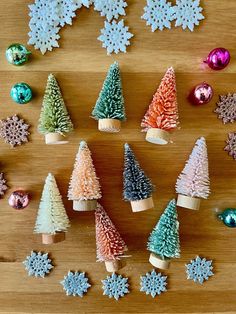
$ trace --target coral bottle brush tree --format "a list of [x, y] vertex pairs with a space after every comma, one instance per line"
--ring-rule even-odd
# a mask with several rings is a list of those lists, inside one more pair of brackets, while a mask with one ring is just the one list
[[122, 87], [121, 76], [118, 63], [116, 62], [111, 65], [101, 91], [98, 99], [94, 108], [92, 112], [92, 117], [98, 121], [98, 129], [101, 131], [114, 133], [120, 131], [121, 125], [121, 121], [124, 121], [126, 119], [123, 94]]
[[73, 201], [73, 209], [77, 211], [85, 211], [94, 210], [97, 206], [97, 200], [102, 197], [101, 192], [100, 186], [98, 178], [97, 178], [90, 151], [86, 142], [82, 141], [80, 144], [71, 178], [68, 191], [68, 199]]
[[119, 259], [124, 256], [124, 252], [127, 251], [127, 246], [106, 212], [99, 203], [95, 212], [96, 234], [97, 257], [97, 261], [101, 262], [105, 262], [105, 265], [108, 272], [113, 272], [117, 271], [120, 267]]
[[154, 207], [152, 196], [153, 186], [150, 179], [149, 179], [141, 168], [130, 146], [126, 143], [124, 146], [124, 160], [123, 183], [123, 196], [126, 201], [130, 201], [133, 212], [137, 212], [146, 210]]
[[51, 73], [48, 77], [48, 79], [42, 106], [39, 122], [38, 129], [39, 132], [45, 135], [45, 140], [46, 144], [64, 144], [68, 142], [65, 139], [65, 133], [71, 132], [73, 129], [73, 125], [61, 94], [60, 88], [55, 77]]
[[210, 193], [210, 184], [208, 166], [208, 160], [207, 147], [206, 142], [204, 136], [203, 138], [198, 139], [186, 164], [182, 172], [179, 176], [176, 183], [176, 193], [178, 194], [177, 205], [178, 206], [190, 209], [197, 210], [200, 208], [200, 199], [207, 199]]
[[49, 173], [46, 179], [40, 203], [37, 217], [34, 232], [37, 233], [42, 234], [42, 244], [50, 244], [64, 240], [65, 236], [65, 233], [70, 225], [68, 217], [64, 206], [62, 200], [56, 181], [53, 175]]
[[174, 200], [170, 201], [164, 212], [161, 216], [157, 224], [150, 235], [147, 246], [149, 251], [151, 251], [149, 260], [151, 264], [155, 267], [162, 269], [169, 269], [170, 258], [176, 258], [180, 257], [179, 229], [179, 225], [177, 212], [176, 207], [176, 201]]
[[159, 87], [154, 95], [151, 103], [141, 123], [141, 126], [146, 134], [146, 140], [151, 143], [163, 145], [167, 144], [170, 140], [170, 134], [169, 132], [177, 128], [178, 122], [178, 111], [177, 98], [176, 83], [174, 70], [171, 66], [167, 71], [161, 82]]

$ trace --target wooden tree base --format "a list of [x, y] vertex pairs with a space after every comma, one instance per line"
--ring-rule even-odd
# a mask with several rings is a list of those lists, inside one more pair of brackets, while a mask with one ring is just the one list
[[97, 200], [74, 200], [73, 203], [73, 209], [76, 211], [92, 211], [96, 209], [97, 207]]
[[48, 245], [64, 241], [65, 239], [65, 232], [59, 232], [55, 234], [42, 234], [42, 244], [44, 244]]
[[121, 124], [120, 120], [116, 119], [99, 119], [98, 126], [99, 131], [107, 132], [111, 133], [115, 133], [119, 132], [121, 128]]
[[108, 261], [105, 261], [105, 266], [107, 271], [110, 272], [115, 272], [119, 270], [120, 269], [120, 265], [119, 260], [112, 260]]
[[151, 143], [162, 145], [165, 145], [169, 143], [170, 141], [170, 136], [169, 132], [166, 131], [161, 129], [155, 128], [149, 128], [146, 134], [146, 141], [150, 142]]
[[58, 144], [65, 144], [69, 142], [67, 141], [66, 141], [64, 136], [59, 133], [47, 133], [45, 136], [45, 143], [49, 145]]
[[166, 269], [168, 269], [170, 264], [170, 259], [166, 259], [164, 260], [159, 256], [153, 253], [151, 253], [149, 259], [149, 261], [154, 267], [165, 270]]
[[189, 209], [195, 210], [199, 210], [201, 201], [201, 199], [197, 198], [195, 198], [179, 194], [178, 197], [177, 202], [177, 206]]
[[143, 200], [133, 201], [129, 202], [131, 203], [132, 210], [133, 212], [137, 212], [144, 211], [150, 209], [154, 207], [154, 205], [153, 201], [152, 196], [148, 198]]

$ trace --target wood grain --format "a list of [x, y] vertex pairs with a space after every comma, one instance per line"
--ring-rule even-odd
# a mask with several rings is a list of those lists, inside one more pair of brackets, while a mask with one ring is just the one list
[[[215, 218], [213, 208], [235, 207], [236, 173], [235, 163], [223, 150], [228, 131], [235, 131], [235, 125], [222, 125], [213, 112], [219, 94], [235, 91], [236, 74], [236, 35], [235, 31], [236, 7], [235, 0], [214, 0], [202, 1], [206, 18], [194, 33], [184, 32], [180, 28], [153, 33], [140, 18], [145, 4], [144, 0], [128, 0], [126, 21], [135, 35], [127, 54], [109, 57], [96, 39], [103, 24], [103, 20], [96, 11], [84, 9], [80, 10], [72, 25], [61, 30], [60, 48], [43, 56], [32, 48], [33, 58], [26, 66], [17, 68], [7, 64], [4, 55], [6, 47], [13, 42], [27, 43], [28, 23], [28, 5], [31, 1], [1, 0], [0, 5], [0, 17], [2, 24], [0, 31], [0, 49], [1, 53], [0, 74], [0, 119], [18, 113], [32, 125], [30, 143], [15, 149], [10, 149], [6, 143], [0, 142], [0, 155], [1, 171], [5, 172], [10, 188], [6, 196], [1, 201], [0, 256], [0, 313], [140, 313], [236, 313], [236, 289], [235, 274], [236, 270], [235, 231], [227, 228]], [[169, 291], [155, 300], [139, 291], [139, 276], [151, 270], [146, 249], [146, 240], [167, 202], [175, 196], [174, 186], [177, 176], [182, 169], [195, 141], [200, 136], [205, 136], [208, 142], [212, 195], [208, 201], [203, 201], [200, 212], [179, 209], [182, 255], [180, 259], [173, 261], [170, 270], [165, 273], [169, 275], [168, 285]], [[72, 211], [72, 204], [66, 197], [68, 183], [80, 139], [88, 140], [103, 190], [103, 204], [127, 243], [132, 257], [126, 260], [126, 265], [120, 273], [129, 276], [131, 293], [117, 303], [102, 295], [100, 280], [107, 275], [103, 264], [96, 263], [94, 220], [94, 213], [77, 213]], [[166, 68], [171, 65], [176, 68], [181, 127], [173, 136], [174, 144], [165, 147], [155, 146], [144, 141], [144, 135], [140, 131], [140, 121]], [[44, 180], [49, 171], [56, 176], [72, 225], [65, 242], [47, 247], [41, 244], [40, 239], [32, 233]], [[76, 128], [69, 138], [70, 142], [67, 146], [45, 146], [43, 137], [37, 133], [37, 123], [47, 76], [51, 71], [55, 74], [61, 86], [65, 100]], [[122, 73], [128, 120], [122, 124], [122, 132], [114, 135], [99, 133], [96, 122], [89, 117], [99, 92], [108, 67], [115, 60], [119, 61]], [[122, 201], [122, 183], [123, 145], [126, 141], [130, 143], [141, 164], [156, 186], [154, 197], [155, 209], [141, 213], [133, 214], [128, 203]], [[32, 250], [49, 251], [56, 267], [46, 279], [28, 278], [21, 261]], [[66, 297], [59, 282], [69, 269], [87, 271], [93, 285], [84, 299]], [[186, 280], [185, 263], [198, 254], [214, 259], [215, 277], [202, 286]], [[222, 72], [213, 72], [200, 66], [201, 61], [211, 49], [221, 45], [231, 50], [232, 64]], [[215, 92], [214, 100], [208, 105], [196, 108], [189, 105], [186, 98], [191, 87], [204, 80], [213, 85]], [[28, 83], [34, 88], [35, 98], [30, 104], [22, 106], [13, 103], [9, 96], [10, 87], [21, 80]], [[11, 191], [19, 187], [29, 190], [32, 195], [30, 206], [22, 211], [16, 211], [8, 206], [7, 199]]]

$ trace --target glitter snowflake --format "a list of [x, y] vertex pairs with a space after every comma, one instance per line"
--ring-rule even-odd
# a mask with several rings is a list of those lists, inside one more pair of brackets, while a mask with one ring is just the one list
[[88, 9], [90, 6], [94, 1], [92, 0], [73, 0], [74, 3], [77, 9], [79, 9], [83, 6], [87, 7]]
[[220, 96], [220, 99], [218, 103], [217, 102], [217, 107], [214, 112], [218, 114], [218, 118], [222, 120], [224, 124], [229, 123], [234, 123], [232, 122], [236, 121], [236, 93], [232, 94], [228, 93], [230, 94]]
[[227, 144], [225, 148], [223, 149], [228, 152], [228, 154], [236, 160], [236, 133], [234, 132], [233, 134], [233, 132], [228, 134], [228, 138], [226, 142]]
[[83, 297], [83, 296], [91, 286], [88, 282], [88, 278], [86, 277], [84, 272], [77, 272], [79, 271], [73, 272], [69, 271], [67, 275], [65, 277], [64, 275], [64, 280], [60, 282], [63, 286], [63, 288], [66, 292], [66, 295], [69, 296], [73, 295], [74, 296], [78, 296]]
[[72, 19], [76, 16], [75, 12], [78, 7], [77, 6], [74, 2], [74, 0], [59, 0], [57, 1], [58, 5], [57, 4], [58, 11], [59, 23], [62, 27], [66, 24], [72, 25]]
[[183, 29], [189, 28], [192, 32], [194, 29], [195, 25], [199, 25], [199, 21], [204, 19], [204, 17], [201, 12], [203, 11], [202, 7], [200, 7], [200, 0], [176, 0], [176, 6], [173, 7], [174, 12], [173, 15], [173, 19], [177, 19], [176, 20], [175, 26], [182, 26]]
[[198, 255], [193, 261], [192, 259], [190, 263], [185, 265], [187, 269], [186, 270], [187, 275], [187, 279], [190, 279], [197, 283], [203, 284], [204, 281], [209, 279], [209, 277], [214, 275], [212, 271], [213, 268], [212, 264], [212, 260], [206, 260], [206, 258], [200, 258]]
[[102, 280], [103, 286], [103, 291], [104, 289], [103, 295], [106, 295], [110, 297], [108, 298], [115, 298], [117, 301], [121, 296], [122, 298], [125, 294], [129, 293], [128, 286], [129, 288], [128, 279], [128, 278], [123, 277], [114, 273], [110, 276], [106, 276], [108, 277], [104, 280]]
[[117, 1], [111, 0], [94, 0], [94, 10], [99, 11], [101, 14], [101, 16], [106, 16], [107, 20], [110, 22], [113, 18], [118, 19], [119, 17], [119, 15], [125, 15], [125, 11], [124, 8], [127, 7], [127, 3], [123, 0], [115, 0]]
[[29, 125], [25, 123], [23, 119], [21, 119], [16, 115], [13, 116], [8, 118], [4, 120], [0, 120], [0, 137], [2, 137], [5, 141], [5, 142], [9, 144], [13, 147], [17, 145], [21, 145], [23, 143], [28, 142], [28, 135], [30, 134], [28, 131]]
[[6, 181], [4, 177], [4, 173], [0, 173], [0, 195], [3, 196], [8, 188], [6, 184]]
[[30, 11], [29, 15], [31, 18], [30, 24], [32, 28], [33, 24], [35, 27], [38, 26], [42, 26], [43, 29], [45, 29], [50, 25], [57, 25], [59, 21], [58, 20], [57, 0], [47, 1], [49, 0], [35, 0], [35, 3], [30, 5], [29, 6]]
[[33, 252], [32, 250], [31, 255], [27, 256], [25, 261], [22, 263], [25, 265], [25, 269], [28, 271], [28, 275], [30, 276], [41, 277], [45, 278], [45, 275], [49, 274], [51, 270], [54, 266], [51, 263], [51, 259], [48, 258], [48, 253], [42, 254], [44, 253], [38, 252]]
[[165, 28], [171, 28], [171, 21], [173, 21], [173, 15], [174, 11], [172, 5], [171, 7], [171, 3], [166, 1], [167, 0], [147, 0], [147, 4], [144, 8], [144, 14], [141, 18], [145, 20], [146, 20], [146, 25], [151, 26], [152, 32], [156, 31], [158, 29], [162, 31]]
[[166, 289], [167, 281], [166, 283], [167, 276], [162, 276], [162, 274], [160, 273], [156, 273], [155, 269], [154, 271], [153, 269], [152, 272], [148, 273], [144, 276], [139, 277], [141, 278], [140, 286], [141, 285], [140, 291], [145, 292], [146, 292], [146, 295], [150, 294], [153, 298], [157, 295], [159, 295], [168, 290]]
[[113, 52], [117, 53], [122, 52], [126, 52], [126, 46], [130, 45], [130, 41], [128, 40], [134, 35], [127, 31], [130, 29], [126, 26], [124, 26], [124, 20], [117, 22], [114, 19], [111, 23], [106, 21], [104, 27], [101, 31], [101, 35], [97, 38], [102, 42], [103, 42], [102, 46], [107, 49], [107, 54], [109, 55]]

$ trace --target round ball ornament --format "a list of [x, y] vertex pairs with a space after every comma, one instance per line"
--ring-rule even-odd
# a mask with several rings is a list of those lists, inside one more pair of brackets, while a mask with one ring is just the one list
[[190, 94], [188, 98], [189, 98], [189, 100], [192, 104], [197, 106], [206, 104], [210, 102], [213, 96], [213, 89], [208, 83], [204, 82], [202, 82], [193, 89]]
[[29, 195], [26, 191], [22, 190], [15, 190], [10, 196], [8, 202], [11, 207], [15, 209], [20, 210], [26, 208], [28, 206], [30, 199]]
[[223, 222], [227, 227], [234, 228], [236, 227], [236, 209], [230, 208], [226, 209], [222, 212], [223, 213], [218, 214], [218, 218], [223, 221]]
[[19, 66], [25, 64], [28, 60], [31, 53], [24, 45], [17, 43], [16, 43], [9, 46], [6, 51], [6, 58], [9, 63], [14, 65]]
[[11, 90], [10, 95], [14, 102], [18, 103], [19, 104], [25, 104], [31, 101], [33, 95], [32, 92], [31, 88], [28, 84], [21, 82], [23, 83], [18, 83], [13, 86]]
[[230, 53], [227, 49], [223, 48], [214, 48], [209, 54], [207, 58], [204, 62], [207, 63], [210, 68], [214, 70], [221, 70], [223, 69], [229, 64], [230, 60]]

